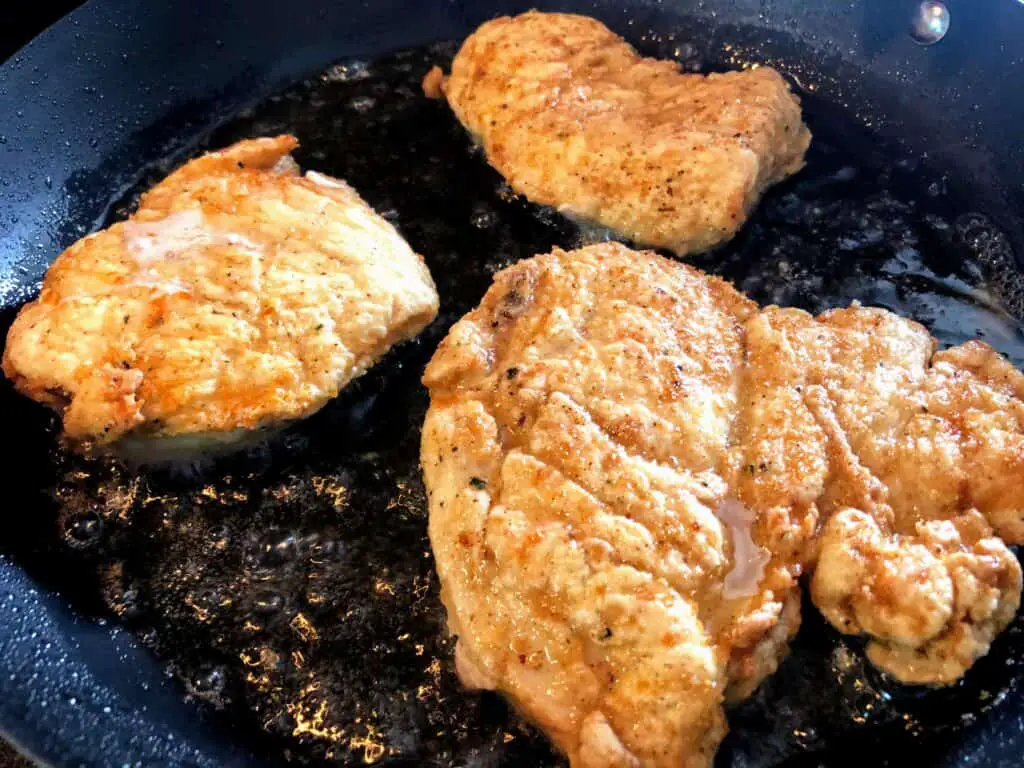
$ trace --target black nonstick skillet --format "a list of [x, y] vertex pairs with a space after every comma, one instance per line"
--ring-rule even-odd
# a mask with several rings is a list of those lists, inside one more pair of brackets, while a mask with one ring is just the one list
[[[0, 732], [42, 763], [63, 766], [437, 765], [520, 766], [561, 764], [541, 735], [519, 721], [497, 697], [464, 692], [455, 680], [429, 550], [417, 450], [426, 397], [417, 379], [448, 325], [480, 299], [495, 269], [556, 245], [573, 246], [590, 236], [558, 216], [513, 196], [470, 143], [444, 105], [423, 98], [418, 81], [433, 64], [447, 65], [459, 41], [487, 18], [532, 7], [578, 11], [599, 17], [645, 52], [703, 71], [768, 63], [782, 70], [800, 93], [815, 141], [802, 174], [771, 191], [735, 242], [689, 261], [732, 280], [753, 298], [817, 310], [857, 300], [894, 309], [924, 322], [944, 344], [981, 336], [1024, 367], [1022, 183], [1024, 176], [1024, 5], [1014, 0], [935, 1], [665, 0], [658, 2], [470, 2], [443, 0], [138, 2], [90, 0], [0, 67], [0, 331], [37, 289], [46, 267], [71, 241], [129, 212], [137, 195], [190, 155], [248, 136], [290, 131], [301, 139], [300, 164], [346, 178], [426, 256], [442, 296], [442, 315], [418, 341], [399, 348], [322, 413], [252, 451], [198, 466], [138, 471], [66, 455], [57, 444], [54, 418], [0, 383], [4, 452], [0, 465]], [[934, 691], [901, 687], [865, 665], [858, 642], [827, 629], [810, 604], [790, 659], [753, 699], [730, 713], [731, 732], [717, 760], [720, 766], [1020, 766], [1024, 761], [1023, 639], [1019, 620], [958, 686]]]

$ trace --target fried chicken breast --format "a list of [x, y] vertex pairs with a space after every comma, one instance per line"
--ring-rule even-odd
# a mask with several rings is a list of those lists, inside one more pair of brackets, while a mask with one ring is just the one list
[[[793, 585], [785, 564], [766, 564], [750, 539], [750, 521], [729, 505], [729, 438], [741, 399], [744, 323], [757, 308], [726, 283], [669, 260], [609, 242], [569, 253], [559, 251], [519, 263], [499, 274], [481, 305], [454, 326], [424, 373], [432, 398], [423, 432], [422, 463], [430, 498], [430, 535], [452, 631], [458, 636], [456, 663], [466, 685], [501, 690], [580, 766], [636, 765], [708, 766], [726, 729], [722, 708], [731, 668], [740, 687], [774, 669], [797, 613], [797, 602], [779, 603], [768, 584]], [[737, 570], [733, 553], [741, 537], [747, 545]]]
[[438, 297], [427, 268], [388, 222], [381, 218], [344, 182], [311, 172], [303, 176], [289, 154], [297, 145], [295, 137], [284, 136], [244, 141], [189, 162], [147, 193], [130, 219], [82, 239], [64, 252], [47, 271], [40, 297], [23, 308], [9, 330], [2, 369], [21, 392], [62, 412], [65, 436], [74, 447], [112, 448], [144, 459], [187, 458], [312, 414], [369, 367], [393, 344], [414, 336], [437, 315]]
[[[628, 44], [596, 20], [577, 15], [533, 12], [486, 22], [466, 40], [454, 60], [442, 90], [459, 120], [483, 147], [491, 164], [505, 177], [512, 188], [533, 201], [610, 228], [640, 244], [668, 248], [679, 254], [707, 249], [734, 236], [766, 188], [800, 169], [811, 137], [801, 118], [799, 102], [777, 71], [767, 67], [707, 76], [680, 73], [678, 63], [641, 57]], [[425, 80], [425, 90], [436, 94], [438, 74], [435, 70]]]
[[429, 533], [456, 648], [456, 668], [466, 686], [500, 691], [549, 735], [575, 766], [709, 766], [726, 729], [723, 705], [747, 695], [776, 668], [799, 624], [800, 575], [814, 566], [814, 598], [841, 631], [871, 634], [871, 660], [903, 680], [945, 683], [965, 670], [1011, 618], [1018, 605], [1022, 571], [1003, 541], [1020, 542], [1024, 500], [1013, 485], [1024, 466], [1024, 378], [990, 349], [977, 342], [939, 353], [924, 328], [884, 311], [856, 306], [814, 317], [798, 310], [759, 308], [723, 281], [651, 253], [605, 243], [570, 252], [557, 251], [520, 262], [498, 274], [481, 304], [453, 327], [423, 375], [432, 396], [423, 431], [421, 461], [429, 497]]

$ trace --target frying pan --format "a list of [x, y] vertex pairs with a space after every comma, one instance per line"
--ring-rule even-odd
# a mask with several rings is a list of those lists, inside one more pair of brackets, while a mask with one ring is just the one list
[[[416, 469], [418, 427], [426, 402], [417, 377], [446, 328], [482, 295], [496, 267], [582, 237], [574, 226], [509, 194], [467, 141], [443, 105], [423, 100], [414, 87], [427, 66], [448, 61], [457, 42], [488, 17], [534, 8], [582, 11], [600, 18], [646, 52], [679, 59], [693, 69], [772, 63], [800, 89], [817, 142], [802, 176], [772, 191], [735, 243], [693, 262], [731, 278], [755, 298], [817, 309], [858, 299], [898, 309], [928, 324], [944, 343], [980, 334], [1022, 365], [1020, 273], [1024, 103], [1018, 92], [1024, 69], [1024, 6], [1012, 0], [949, 1], [950, 29], [940, 42], [909, 34], [920, 5], [893, 0], [829, 3], [794, 0], [531, 3], [403, 0], [179, 3], [90, 0], [0, 67], [0, 303], [4, 332], [18, 306], [33, 295], [48, 263], [71, 241], [129, 211], [136, 195], [189, 155], [248, 135], [293, 129], [303, 142], [301, 163], [346, 177], [424, 253], [442, 291], [442, 315], [420, 340], [395, 351], [321, 414], [256, 450], [199, 467], [133, 471], [65, 455], [56, 444], [54, 418], [0, 384], [7, 450], [0, 468], [5, 515], [0, 548], [0, 732], [37, 760], [56, 765], [234, 766], [267, 764], [555, 765], [559, 759], [494, 696], [464, 693], [455, 681], [426, 540], [423, 493]], [[958, 687], [936, 691], [902, 688], [865, 665], [857, 641], [839, 638], [805, 605], [804, 627], [789, 660], [750, 702], [733, 711], [720, 766], [822, 766], [902, 764], [911, 752], [921, 764], [1018, 766], [1024, 751], [1024, 704], [1016, 661], [1024, 646], [1018, 621]]]

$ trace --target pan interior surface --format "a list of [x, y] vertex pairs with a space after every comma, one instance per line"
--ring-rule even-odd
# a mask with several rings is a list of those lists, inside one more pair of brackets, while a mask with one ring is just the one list
[[[419, 430], [428, 402], [418, 377], [449, 326], [479, 301], [497, 269], [555, 246], [573, 248], [600, 236], [514, 195], [474, 148], [444, 104], [423, 98], [419, 80], [434, 63], [446, 68], [457, 46], [451, 43], [415, 49], [368, 61], [346, 60], [228, 119], [205, 136], [195, 153], [251, 136], [293, 132], [301, 139], [300, 165], [346, 179], [425, 256], [443, 300], [439, 319], [414, 342], [401, 346], [320, 413], [257, 449], [200, 466], [140, 472], [66, 454], [55, 445], [56, 418], [18, 398], [5, 383], [0, 394], [12, 434], [32, 435], [2, 472], [34, 508], [9, 519], [0, 550], [88, 615], [114, 618], [148, 645], [187, 695], [273, 756], [271, 763], [506, 766], [562, 764], [541, 735], [517, 719], [496, 695], [466, 693], [456, 681], [426, 531], [426, 504], [418, 467]], [[770, 191], [738, 238], [717, 251], [688, 261], [729, 279], [755, 300], [818, 311], [857, 300], [891, 309], [923, 323], [946, 345], [979, 336], [1024, 367], [1024, 301], [1010, 240], [950, 179], [876, 136], [819, 91], [802, 90], [806, 120], [815, 136], [804, 172]], [[839, 766], [900, 764], [909, 748], [925, 763], [953, 760], [973, 727], [1004, 717], [1018, 695], [1022, 623], [1018, 619], [959, 685], [939, 690], [903, 688], [866, 665], [859, 644], [827, 628], [809, 603], [791, 657], [757, 694], [730, 714], [731, 731], [718, 757], [720, 766]], [[643, 53], [680, 59], [687, 69], [704, 70], [744, 64], [708, 44], [696, 19], [680, 34], [634, 38]], [[154, 167], [111, 210], [111, 221], [128, 215], [139, 194], [183, 159], [178, 156]], [[3, 313], [3, 331], [13, 318], [13, 308]]]

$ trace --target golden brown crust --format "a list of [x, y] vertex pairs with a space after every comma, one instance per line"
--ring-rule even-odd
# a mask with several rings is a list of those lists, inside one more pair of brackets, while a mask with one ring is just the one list
[[414, 335], [436, 315], [438, 298], [426, 267], [388, 223], [379, 217], [343, 182], [312, 173], [302, 177], [288, 153], [298, 145], [293, 136], [248, 140], [189, 162], [143, 196], [138, 210], [130, 219], [76, 242], [49, 267], [39, 299], [23, 307], [8, 335], [2, 369], [20, 391], [63, 412], [65, 434], [73, 444], [109, 445], [125, 438], [155, 440], [190, 436], [189, 451], [229, 442], [247, 433], [309, 415], [370, 366], [392, 343]]
[[811, 136], [801, 121], [799, 102], [776, 71], [766, 67], [707, 76], [681, 73], [675, 62], [641, 58], [630, 46], [596, 20], [569, 14], [531, 12], [486, 22], [467, 39], [456, 56], [443, 91], [460, 121], [482, 144], [492, 165], [505, 176], [512, 188], [536, 202], [613, 229], [641, 244], [664, 247], [680, 253], [703, 250], [733, 237], [767, 186], [799, 170]]

